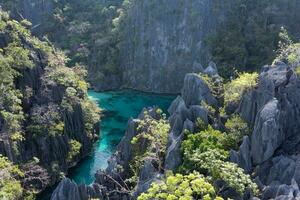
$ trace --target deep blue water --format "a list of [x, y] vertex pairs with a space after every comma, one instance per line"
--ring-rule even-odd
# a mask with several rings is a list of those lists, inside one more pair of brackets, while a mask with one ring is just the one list
[[175, 97], [173, 96], [161, 95], [157, 95], [129, 90], [122, 90], [124, 91], [100, 92], [89, 91], [89, 97], [97, 103], [102, 110], [102, 115], [99, 141], [95, 143], [92, 153], [74, 168], [70, 170], [69, 178], [73, 179], [77, 183], [91, 184], [94, 180], [94, 175], [97, 170], [106, 168], [108, 159], [112, 154], [123, 136], [127, 127], [127, 123], [130, 117], [136, 118], [143, 108], [156, 105], [158, 106], [166, 113], [170, 104]]

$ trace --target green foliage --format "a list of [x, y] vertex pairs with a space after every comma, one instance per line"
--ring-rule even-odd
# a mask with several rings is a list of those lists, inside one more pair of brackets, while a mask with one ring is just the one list
[[183, 158], [184, 162], [179, 171], [185, 171], [190, 172], [194, 170], [200, 171], [205, 173], [207, 169], [205, 166], [201, 166], [207, 164], [204, 162], [199, 162], [199, 158], [203, 159], [203, 157], [207, 156], [208, 152], [214, 152], [216, 157], [223, 160], [228, 157], [228, 152], [224, 149], [223, 144], [224, 138], [224, 134], [217, 130], [215, 130], [209, 125], [207, 129], [195, 134], [187, 133], [187, 138], [182, 142], [181, 149], [183, 153]]
[[199, 75], [204, 82], [206, 83], [210, 90], [213, 95], [217, 98], [218, 98], [222, 95], [223, 91], [223, 79], [222, 81], [221, 77], [211, 77], [208, 75], [204, 73], [200, 73]]
[[23, 188], [22, 188], [19, 180], [18, 179], [24, 176], [24, 173], [20, 170], [18, 166], [12, 164], [7, 158], [0, 155], [0, 198], [3, 199], [12, 200], [21, 199], [21, 198], [23, 194]]
[[225, 124], [227, 134], [226, 135], [224, 138], [223, 143], [224, 148], [230, 150], [228, 149], [233, 149], [237, 150], [242, 141], [244, 136], [249, 134], [250, 130], [249, 131], [248, 125], [239, 115], [235, 114], [236, 115], [231, 116], [231, 118], [227, 120], [227, 121]]
[[69, 148], [70, 148], [68, 153], [67, 160], [68, 162], [72, 162], [75, 157], [80, 154], [80, 150], [82, 146], [82, 144], [76, 140], [72, 139], [69, 142]]
[[67, 65], [72, 66], [77, 63], [79, 63], [87, 66], [91, 72], [90, 75], [91, 80], [96, 81], [104, 81], [97, 79], [96, 72], [102, 73], [104, 77], [112, 73], [116, 74], [119, 72], [116, 70], [119, 66], [117, 53], [118, 51], [118, 38], [115, 36], [119, 33], [113, 31], [115, 23], [111, 22], [118, 16], [118, 9], [120, 8], [123, 1], [119, 0], [98, 1], [92, 0], [74, 0], [72, 1], [53, 1], [53, 13], [45, 17], [44, 23], [39, 27], [40, 35], [47, 35], [51, 41], [54, 41], [56, 45], [65, 50], [70, 58]]
[[[155, 119], [150, 116], [149, 113], [145, 112], [144, 117], [139, 123], [137, 130], [138, 132], [137, 136], [132, 139], [131, 143], [133, 147], [134, 151], [134, 157], [131, 163], [131, 170], [136, 177], [140, 169], [143, 165], [146, 159], [150, 159], [155, 160], [158, 166], [158, 169], [161, 170], [163, 169], [163, 162], [165, 155], [168, 140], [168, 136], [170, 128], [170, 126], [166, 119], [165, 115], [161, 114], [159, 119]], [[161, 113], [159, 108], [156, 110], [156, 114]]]
[[[213, 149], [223, 150], [223, 146], [222, 142], [224, 139], [224, 135], [220, 131], [213, 129], [210, 125], [206, 130], [199, 132], [201, 133], [192, 134], [188, 133], [187, 138], [188, 139], [184, 140], [181, 147], [184, 153], [184, 155], [188, 156], [194, 153], [194, 150], [197, 149], [201, 151], [199, 152], [204, 152]], [[224, 154], [226, 154], [225, 151]]]
[[86, 101], [82, 101], [81, 104], [83, 111], [84, 122], [86, 131], [90, 134], [91, 133], [92, 133], [94, 129], [94, 125], [98, 123], [100, 120], [100, 114], [101, 110], [98, 107], [96, 103], [91, 101], [92, 100], [84, 100]]
[[30, 118], [31, 120], [30, 124], [27, 128], [27, 130], [31, 132], [35, 137], [40, 137], [49, 135], [53, 137], [57, 136], [58, 135], [62, 135], [64, 130], [64, 124], [60, 115], [58, 106], [52, 105], [53, 104], [46, 106], [35, 107], [32, 111]]
[[[228, 78], [234, 75], [235, 69], [239, 72], [246, 71], [250, 72], [257, 71], [264, 65], [273, 61], [276, 56], [277, 43], [280, 39], [278, 34], [281, 32], [282, 20], [291, 30], [296, 29], [290, 27], [294, 27], [295, 21], [290, 19], [292, 18], [298, 21], [299, 17], [295, 17], [292, 8], [296, 6], [297, 2], [293, 1], [286, 2], [284, 1], [256, 0], [249, 1], [247, 0], [236, 0], [231, 6], [231, 8], [222, 27], [218, 30], [216, 35], [210, 36], [207, 39], [207, 43], [211, 46], [213, 59], [219, 67], [219, 71], [222, 76]], [[273, 12], [269, 10], [270, 8], [288, 6], [287, 12]], [[269, 20], [271, 19], [282, 19], [280, 20]]]
[[235, 104], [239, 102], [243, 94], [248, 91], [257, 86], [258, 76], [259, 75], [255, 72], [256, 73], [245, 73], [239, 74], [239, 77], [231, 81], [225, 85], [224, 99], [224, 103], [226, 107], [227, 106], [230, 104]]
[[214, 179], [219, 179], [225, 181], [227, 185], [228, 186], [234, 189], [241, 195], [243, 195], [245, 191], [249, 190], [253, 192], [253, 194], [257, 195], [259, 191], [257, 185], [251, 180], [250, 176], [251, 175], [245, 174], [244, 170], [240, 168], [235, 164], [230, 162], [225, 162], [216, 160], [211, 164], [211, 168], [209, 169]]
[[[181, 146], [183, 153], [183, 164], [178, 170], [185, 173], [189, 173], [195, 170], [207, 175], [212, 176], [213, 180], [221, 180], [225, 182], [227, 186], [232, 188], [242, 195], [247, 189], [257, 195], [258, 191], [256, 184], [252, 182], [250, 176], [244, 173], [244, 170], [240, 168], [235, 164], [226, 161], [228, 157], [228, 151], [232, 146], [236, 147], [238, 142], [240, 142], [242, 136], [248, 129], [247, 124], [241, 120], [239, 116], [233, 116], [227, 123], [228, 135], [225, 134], [213, 129], [212, 127], [208, 126], [207, 130], [194, 134], [189, 134], [183, 142]], [[227, 136], [232, 134], [232, 135], [229, 140]]]
[[162, 181], [157, 183], [153, 183], [146, 193], [142, 193], [138, 198], [138, 200], [149, 200], [153, 199], [170, 200], [178, 200], [176, 199], [185, 200], [199, 199], [208, 200], [222, 200], [222, 198], [217, 196], [216, 192], [214, 188], [211, 184], [207, 182], [203, 176], [196, 172], [185, 175], [179, 174], [173, 175], [171, 174], [167, 175], [166, 179]]

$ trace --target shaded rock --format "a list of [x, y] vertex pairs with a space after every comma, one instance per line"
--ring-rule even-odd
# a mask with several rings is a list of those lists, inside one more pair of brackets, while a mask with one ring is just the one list
[[204, 73], [205, 73], [210, 76], [213, 76], [218, 75], [218, 71], [217, 67], [215, 63], [211, 61], [208, 66], [204, 71]]
[[192, 105], [189, 110], [191, 114], [191, 118], [189, 119], [195, 123], [198, 119], [198, 118], [202, 120], [204, 123], [208, 124], [208, 111], [202, 106], [196, 105]]
[[158, 169], [153, 165], [152, 160], [147, 160], [144, 165], [141, 169], [140, 171], [139, 178], [135, 191], [133, 196], [136, 197], [140, 194], [147, 191], [150, 187], [152, 183], [160, 177], [160, 175]]
[[173, 115], [176, 111], [179, 106], [180, 103], [181, 105], [182, 101], [184, 104], [184, 101], [181, 96], [177, 96], [175, 100], [174, 99], [168, 109], [168, 113], [171, 115]]
[[130, 119], [127, 126], [127, 129], [124, 136], [119, 144], [117, 148], [117, 152], [108, 160], [108, 166], [106, 170], [107, 173], [111, 175], [118, 174], [117, 164], [123, 166], [124, 170], [129, 170], [129, 162], [132, 158], [132, 151], [131, 141], [133, 137], [137, 135], [137, 128], [139, 121], [138, 119]]
[[190, 120], [186, 119], [183, 126], [181, 134], [178, 136], [174, 135], [174, 131], [173, 133], [172, 130], [169, 136], [169, 143], [170, 145], [168, 147], [165, 160], [165, 169], [168, 170], [174, 170], [181, 165], [182, 161], [182, 154], [180, 149], [184, 136], [184, 131], [187, 130], [191, 132], [193, 132], [194, 128], [194, 124]]
[[205, 71], [204, 70], [204, 69], [202, 65], [200, 64], [202, 63], [194, 62], [193, 65], [192, 71], [191, 72], [197, 73]]
[[204, 80], [202, 80], [202, 78], [196, 74], [187, 74], [185, 77], [184, 81], [184, 85], [182, 91], [182, 97], [184, 101], [187, 106], [194, 105], [200, 105], [202, 101], [204, 101], [210, 105], [217, 105], [218, 102], [212, 94], [208, 86]]
[[296, 181], [294, 180], [292, 180], [290, 185], [285, 184], [277, 185], [271, 185], [266, 187], [263, 192], [262, 196], [262, 200], [274, 199], [277, 200], [291, 200], [298, 199], [300, 198], [300, 194], [299, 187]]
[[257, 173], [259, 175], [260, 179], [263, 183], [263, 184], [268, 185], [276, 183], [286, 184], [290, 184], [292, 179], [293, 179], [299, 183], [300, 183], [300, 157], [298, 156], [286, 156], [280, 155], [266, 162], [259, 166]]
[[254, 164], [260, 164], [268, 159], [272, 157], [275, 151], [282, 143], [285, 138], [280, 126], [279, 120], [279, 116], [280, 112], [278, 106], [278, 100], [274, 99], [266, 104], [263, 108], [258, 114], [256, 120], [254, 130], [251, 137], [251, 153], [253, 160]]
[[243, 139], [243, 141], [239, 149], [239, 152], [237, 152], [233, 150], [230, 151], [230, 161], [235, 163], [239, 165], [242, 168], [248, 173], [250, 173], [252, 168], [251, 153], [251, 145], [250, 140], [248, 136], [245, 136]]
[[82, 198], [81, 198], [77, 184], [71, 181], [70, 179], [66, 178], [64, 180], [63, 179], [53, 193], [51, 197], [51, 200], [82, 200]]

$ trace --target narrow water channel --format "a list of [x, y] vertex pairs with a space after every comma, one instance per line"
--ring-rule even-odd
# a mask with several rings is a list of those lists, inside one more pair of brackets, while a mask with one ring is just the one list
[[125, 132], [128, 120], [132, 117], [136, 118], [143, 108], [155, 105], [159, 106], [165, 113], [172, 101], [176, 97], [172, 96], [162, 95], [157, 95], [129, 90], [121, 90], [123, 91], [99, 92], [89, 91], [89, 97], [98, 103], [99, 107], [103, 110], [103, 115], [101, 120], [100, 137], [99, 141], [94, 146], [92, 153], [86, 158], [76, 167], [71, 170], [70, 171], [69, 177], [77, 183], [91, 184], [94, 180], [94, 175], [98, 169], [106, 169], [108, 158], [112, 155]]

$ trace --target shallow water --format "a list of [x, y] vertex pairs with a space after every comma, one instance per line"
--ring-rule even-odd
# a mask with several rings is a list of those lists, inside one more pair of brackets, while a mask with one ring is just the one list
[[92, 153], [74, 168], [70, 170], [69, 178], [73, 179], [77, 183], [91, 184], [94, 180], [94, 175], [97, 170], [106, 168], [108, 159], [112, 154], [123, 136], [129, 119], [131, 117], [136, 118], [144, 107], [147, 107], [157, 105], [166, 113], [170, 104], [175, 97], [173, 96], [157, 95], [129, 90], [121, 90], [123, 91], [99, 92], [89, 91], [89, 96], [91, 99], [96, 101], [103, 111], [103, 115], [101, 120], [100, 137], [99, 141], [95, 143]]

